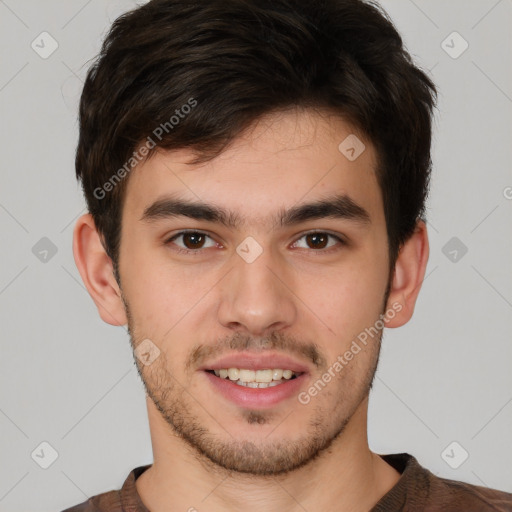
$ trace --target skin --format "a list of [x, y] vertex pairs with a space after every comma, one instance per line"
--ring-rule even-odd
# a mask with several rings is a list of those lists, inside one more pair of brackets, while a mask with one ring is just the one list
[[[428, 240], [425, 224], [420, 220], [414, 233], [401, 248], [385, 303], [385, 294], [389, 279], [388, 243], [382, 199], [375, 173], [377, 158], [372, 144], [360, 136], [367, 148], [355, 161], [349, 161], [337, 147], [354, 129], [339, 117], [325, 112], [297, 109], [263, 116], [216, 158], [200, 165], [188, 164], [194, 155], [190, 150], [160, 151], [130, 174], [123, 211], [119, 268], [121, 289], [113, 277], [112, 266], [89, 213], [78, 219], [74, 233], [74, 253], [77, 266], [102, 319], [111, 325], [128, 325], [133, 347], [149, 338], [161, 354], [147, 367], [136, 358], [138, 370], [145, 385], [154, 463], [135, 483], [144, 504], [153, 512], [182, 510], [237, 511], [243, 502], [245, 511], [307, 511], [328, 510], [367, 511], [398, 482], [400, 474], [369, 449], [367, 438], [368, 395], [378, 361], [381, 335], [375, 337], [307, 404], [301, 404], [296, 396], [259, 411], [237, 405], [217, 393], [193, 356], [199, 347], [204, 362], [244, 347], [255, 354], [270, 350], [306, 363], [309, 372], [301, 391], [308, 390], [365, 329], [374, 325], [384, 311], [395, 310], [386, 327], [400, 327], [411, 318], [428, 261]], [[364, 224], [349, 219], [323, 218], [290, 227], [274, 226], [270, 219], [277, 211], [342, 192], [368, 211], [371, 222]], [[140, 220], [146, 207], [171, 192], [185, 199], [216, 204], [245, 217], [247, 222], [237, 229], [184, 217], [164, 218], [151, 222]], [[253, 263], [247, 263], [235, 250], [248, 235], [254, 238], [264, 251]], [[199, 241], [180, 237], [167, 243], [176, 232], [194, 228], [211, 236]], [[331, 237], [316, 243], [304, 235], [314, 230], [342, 236], [348, 243], [343, 245]], [[196, 255], [180, 254], [175, 249], [199, 247]], [[314, 347], [318, 356], [316, 363], [308, 355]], [[213, 346], [215, 356], [207, 356]]]

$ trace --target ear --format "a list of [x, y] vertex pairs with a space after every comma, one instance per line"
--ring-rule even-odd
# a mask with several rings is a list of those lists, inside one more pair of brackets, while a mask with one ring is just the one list
[[91, 214], [83, 214], [76, 223], [73, 235], [73, 249], [74, 259], [85, 286], [96, 305], [100, 316], [106, 323], [116, 326], [125, 325], [127, 320], [120, 289], [114, 277], [112, 261], [105, 251]]
[[395, 266], [390, 292], [386, 307], [386, 311], [391, 309], [396, 313], [393, 317], [389, 317], [386, 323], [386, 327], [400, 327], [409, 321], [413, 314], [415, 305], [424, 277], [429, 255], [429, 245], [426, 224], [422, 220], [418, 221], [414, 232], [410, 238], [405, 242], [400, 250]]

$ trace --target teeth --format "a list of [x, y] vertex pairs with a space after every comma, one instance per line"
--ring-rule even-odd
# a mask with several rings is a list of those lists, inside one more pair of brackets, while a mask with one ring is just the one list
[[251, 383], [255, 381], [256, 379], [256, 372], [249, 370], [244, 369], [240, 369], [239, 372], [239, 380], [244, 382]]
[[221, 369], [213, 370], [216, 376], [224, 379], [228, 378], [240, 385], [253, 388], [259, 388], [272, 387], [281, 383], [285, 380], [291, 379], [294, 374], [293, 370], [285, 369], [264, 369], [255, 371], [247, 369], [230, 368], [228, 369]]
[[272, 376], [273, 380], [281, 380], [281, 379], [283, 375], [283, 370], [279, 369], [274, 369], [273, 372]]
[[253, 382], [247, 383], [240, 381], [236, 381], [236, 384], [245, 387], [257, 388], [256, 387], [260, 388], [264, 388], [273, 387], [281, 384], [281, 382], [275, 381], [273, 381], [269, 383], [259, 383]]
[[238, 380], [239, 376], [239, 370], [236, 368], [232, 368], [228, 369], [228, 376], [230, 380]]
[[267, 370], [257, 370], [255, 373], [255, 381], [259, 382], [260, 383], [268, 383], [272, 382], [273, 378], [273, 371], [269, 369], [265, 369]]

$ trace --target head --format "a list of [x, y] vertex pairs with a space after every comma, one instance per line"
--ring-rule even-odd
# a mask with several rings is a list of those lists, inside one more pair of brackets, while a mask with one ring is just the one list
[[[135, 358], [146, 391], [163, 422], [212, 464], [243, 472], [262, 474], [288, 472], [312, 461], [347, 430], [354, 418], [361, 418], [377, 366], [383, 325], [394, 328], [410, 320], [429, 256], [424, 217], [430, 170], [431, 118], [436, 89], [428, 77], [413, 64], [389, 18], [375, 5], [357, 0], [328, 0], [324, 2], [227, 0], [187, 3], [174, 0], [155, 0], [116, 19], [105, 40], [100, 55], [88, 73], [80, 103], [80, 136], [76, 157], [76, 173], [82, 184], [89, 212], [76, 223], [74, 249], [78, 268], [103, 320], [115, 325], [128, 324], [134, 350], [147, 339], [157, 357], [148, 365]], [[258, 355], [272, 368], [272, 357], [288, 357], [303, 370], [292, 395], [273, 405], [257, 403], [241, 406], [215, 391], [212, 373], [224, 355]], [[317, 392], [303, 394], [320, 379]], [[361, 333], [371, 331], [363, 344]]]

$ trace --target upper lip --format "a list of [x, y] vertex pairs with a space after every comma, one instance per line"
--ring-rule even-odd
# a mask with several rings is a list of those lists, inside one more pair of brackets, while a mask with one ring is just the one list
[[309, 371], [308, 367], [306, 364], [287, 356], [269, 352], [254, 354], [256, 353], [243, 352], [224, 356], [201, 366], [199, 370], [216, 370], [233, 368], [254, 370], [265, 369], [289, 369], [296, 373], [304, 373]]

